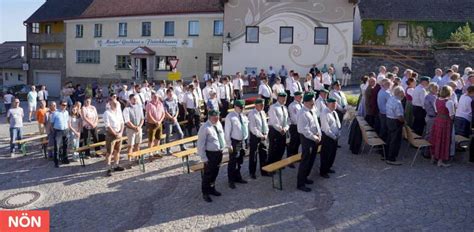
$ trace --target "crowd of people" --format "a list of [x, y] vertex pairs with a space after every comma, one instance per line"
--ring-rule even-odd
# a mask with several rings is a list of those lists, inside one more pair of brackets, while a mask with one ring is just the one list
[[410, 69], [405, 70], [402, 76], [398, 76], [399, 68], [394, 66], [390, 73], [385, 66], [380, 66], [378, 74], [372, 73], [362, 77], [361, 95], [358, 107], [358, 115], [363, 116], [370, 126], [374, 128], [379, 137], [385, 141], [387, 153], [385, 158], [387, 163], [393, 165], [402, 165], [397, 159], [402, 139], [402, 131], [404, 126], [408, 126], [415, 133], [430, 142], [431, 147], [424, 152], [424, 156], [440, 167], [448, 167], [457, 149], [462, 149], [455, 143], [455, 135], [460, 135], [467, 138], [471, 136], [472, 113], [474, 93], [474, 71], [469, 67], [465, 67], [463, 75], [459, 74], [459, 65], [453, 65], [444, 71], [437, 68], [434, 77], [422, 76]]
[[[341, 126], [348, 104], [339, 80], [335, 78], [333, 66], [322, 72], [314, 65], [304, 77], [292, 70], [286, 72], [282, 71], [273, 77], [262, 75], [258, 78], [257, 96], [254, 100], [255, 108], [247, 112], [244, 106], [250, 102], [242, 96], [246, 90], [244, 76], [239, 72], [232, 76], [205, 76], [203, 89], [196, 75], [187, 85], [183, 81], [151, 83], [145, 81], [140, 84], [133, 82], [128, 85], [110, 85], [108, 91], [109, 95], [103, 117], [104, 139], [106, 143], [106, 175], [110, 176], [116, 171], [125, 170], [120, 165], [121, 137], [126, 136], [128, 154], [140, 150], [143, 134], [148, 137], [148, 147], [159, 146], [162, 133], [166, 134], [166, 142], [188, 136], [198, 135], [197, 154], [205, 164], [202, 177], [202, 192], [204, 201], [212, 202], [211, 196], [221, 196], [214, 186], [224, 151], [229, 153], [228, 174], [228, 186], [232, 189], [248, 182], [242, 177], [241, 170], [245, 155], [249, 154], [248, 170], [250, 178], [256, 179], [258, 173], [262, 176], [270, 176], [261, 167], [281, 160], [285, 154], [288, 158], [301, 152], [302, 157], [298, 170], [296, 188], [307, 193], [312, 190], [307, 186], [313, 184], [313, 180], [309, 179], [319, 146], [321, 146], [319, 175], [324, 178], [335, 172], [332, 167], [334, 163], [341, 131]], [[446, 167], [455, 150], [454, 134], [470, 137], [474, 91], [474, 71], [466, 67], [463, 77], [458, 72], [458, 66], [454, 65], [446, 71], [436, 69], [434, 78], [422, 76], [408, 69], [399, 78], [397, 66], [389, 73], [384, 66], [380, 67], [378, 75], [374, 73], [362, 77], [361, 92], [357, 113], [365, 118], [387, 144], [387, 154], [383, 157], [388, 165], [401, 165], [397, 160], [404, 125], [411, 127], [415, 133], [423, 136], [433, 145], [424, 153], [441, 167]], [[39, 132], [47, 134], [49, 146], [54, 148], [49, 155], [56, 167], [70, 162], [69, 154], [74, 162], [80, 157], [74, 149], [99, 141], [99, 115], [92, 101], [101, 89], [82, 91], [80, 85], [73, 86], [68, 82], [62, 89], [58, 110], [55, 101], [46, 102], [48, 94], [44, 85], [38, 93], [33, 85], [28, 95], [29, 119], [36, 117]], [[15, 153], [15, 141], [21, 139], [24, 113], [17, 98], [13, 98], [11, 107], [6, 114], [10, 124], [11, 154]], [[171, 150], [167, 149], [165, 153], [157, 152], [156, 156], [171, 155]], [[94, 156], [87, 149], [85, 157]], [[344, 74], [350, 74], [350, 69], [345, 69]], [[187, 149], [185, 145], [180, 145], [182, 151]], [[36, 100], [40, 106], [36, 110]]]

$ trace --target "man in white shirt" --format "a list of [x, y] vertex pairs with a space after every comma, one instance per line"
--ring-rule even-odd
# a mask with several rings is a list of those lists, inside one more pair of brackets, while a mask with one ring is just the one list
[[341, 124], [338, 115], [335, 110], [337, 105], [336, 99], [332, 98], [327, 98], [327, 108], [325, 108], [321, 114], [321, 129], [323, 133], [322, 138], [321, 144], [322, 144], [321, 150], [320, 161], [320, 176], [324, 178], [329, 178], [329, 173], [336, 173], [331, 168], [334, 162], [337, 150], [338, 145], [338, 141], [340, 134]]
[[268, 163], [270, 164], [278, 161], [282, 158], [286, 148], [286, 136], [289, 129], [289, 116], [287, 108], [285, 105], [286, 97], [286, 93], [279, 93], [278, 96], [277, 102], [273, 104], [270, 108], [268, 113], [269, 119], [268, 123], [270, 128], [268, 136], [269, 140], [269, 152]]
[[410, 69], [406, 69], [404, 73], [404, 75], [401, 80], [401, 84], [404, 90], [406, 90], [408, 85], [407, 84], [408, 79], [412, 77], [413, 72], [414, 71]]
[[37, 107], [37, 102], [38, 94], [34, 85], [31, 86], [31, 91], [28, 93], [27, 98], [29, 109], [29, 122], [33, 121], [32, 120], [32, 117], [36, 111]]
[[311, 189], [305, 186], [308, 184], [313, 184], [314, 182], [308, 178], [314, 163], [316, 157], [319, 144], [320, 143], [322, 134], [320, 126], [318, 122], [318, 117], [314, 109], [314, 94], [311, 92], [309, 92], [304, 94], [304, 106], [299, 112], [297, 116], [297, 132], [300, 136], [301, 140], [302, 151], [302, 155], [301, 162], [299, 166], [297, 178], [297, 189], [308, 193]]
[[326, 101], [328, 97], [329, 91], [326, 89], [322, 89], [319, 94], [318, 98], [316, 99], [315, 106], [317, 115], [321, 115], [319, 114], [327, 107], [326, 105]]
[[428, 93], [427, 90], [426, 90], [430, 82], [430, 78], [425, 76], [420, 78], [420, 83], [415, 89], [412, 96], [413, 114], [414, 119], [412, 127], [413, 131], [417, 134], [421, 136], [423, 134], [425, 123], [426, 112], [424, 108], [424, 102], [425, 98]]
[[472, 109], [472, 101], [474, 97], [474, 86], [469, 86], [467, 89], [467, 93], [462, 95], [459, 101], [457, 110], [456, 110], [454, 123], [455, 133], [456, 135], [460, 135], [469, 138], [471, 134]]
[[268, 173], [267, 173], [261, 169], [267, 164], [268, 151], [266, 143], [269, 129], [267, 121], [267, 116], [263, 109], [265, 103], [263, 99], [256, 99], [255, 104], [255, 109], [251, 110], [249, 114], [248, 113], [250, 135], [249, 140], [249, 145], [250, 149], [249, 154], [249, 171], [251, 179], [256, 179], [257, 163], [257, 158], [259, 163], [259, 169], [262, 176], [268, 176]]
[[215, 181], [219, 172], [219, 167], [222, 160], [223, 151], [226, 146], [223, 129], [219, 119], [219, 112], [215, 110], [210, 110], [208, 116], [209, 120], [199, 128], [198, 135], [197, 146], [198, 154], [204, 164], [201, 187], [204, 201], [209, 202], [213, 202], [209, 195], [220, 196], [222, 194], [215, 189]]
[[[300, 143], [300, 136], [297, 129], [298, 113], [302, 108], [303, 107], [302, 100], [303, 95], [302, 97], [303, 92], [298, 91], [294, 93], [294, 100], [288, 107], [289, 114], [290, 118], [290, 124], [289, 128], [290, 138], [290, 142], [287, 149], [287, 157], [289, 157], [298, 154]], [[291, 168], [294, 168], [294, 165], [290, 165]]]
[[380, 66], [379, 69], [379, 73], [377, 77], [377, 83], [380, 83], [381, 80], [386, 78], [386, 71], [387, 71], [385, 66]]
[[228, 176], [228, 180], [229, 186], [232, 190], [236, 188], [235, 183], [247, 184], [247, 182], [242, 177], [240, 171], [245, 155], [244, 146], [249, 134], [248, 125], [248, 121], [247, 117], [243, 114], [243, 110], [245, 106], [245, 100], [236, 100], [234, 106], [234, 111], [228, 114], [225, 119], [224, 129], [226, 143], [228, 147], [229, 151]]
[[[214, 88], [212, 84], [212, 79], [210, 79], [206, 81], [206, 86], [202, 91], [204, 103], [207, 104], [208, 101], [210, 97], [210, 92], [217, 92], [217, 89]], [[207, 109], [207, 106], [206, 107]]]
[[189, 85], [187, 93], [184, 95], [183, 102], [187, 112], [187, 126], [188, 136], [192, 136], [192, 129], [196, 127], [196, 131], [199, 130], [200, 122], [199, 100], [197, 97], [196, 92], [193, 85]]
[[243, 85], [244, 85], [242, 77], [240, 72], [237, 72], [236, 75], [233, 80], [234, 95], [234, 99], [239, 100], [237, 99], [242, 99], [243, 91]]
[[290, 88], [290, 97], [288, 98], [287, 107], [292, 101], [293, 103], [294, 97], [294, 93], [297, 92], [304, 92], [302, 85], [299, 80], [299, 74], [297, 73], [293, 73], [293, 82]]
[[285, 91], [288, 97], [290, 94], [290, 89], [293, 84], [293, 77], [294, 71], [292, 70], [290, 70], [288, 77], [285, 82]]
[[[118, 106], [118, 102], [113, 100], [109, 102], [110, 108], [104, 113], [103, 117], [104, 123], [106, 130], [106, 148], [107, 152], [106, 156], [106, 160], [108, 168], [106, 176], [111, 176], [113, 171], [122, 171], [125, 169], [119, 166], [121, 146], [122, 142], [117, 140], [121, 138], [123, 133], [124, 127], [124, 123], [123, 116], [121, 111], [117, 110]], [[112, 156], [114, 159], [116, 165], [112, 166]]]
[[337, 106], [336, 111], [339, 117], [340, 122], [341, 124], [343, 119], [345, 112], [346, 114], [346, 106], [348, 105], [346, 96], [345, 95], [341, 90], [340, 82], [338, 81], [337, 81], [333, 83], [332, 88], [334, 88], [330, 91], [329, 98], [332, 98], [336, 100], [337, 104]]
[[329, 89], [329, 87], [330, 87], [332, 83], [334, 70], [333, 71], [332, 67], [329, 67], [328, 72], [324, 73], [322, 77], [322, 81], [325, 89]]
[[38, 90], [38, 99], [39, 101], [43, 101], [43, 99], [46, 103], [47, 105], [48, 101], [48, 97], [49, 95], [45, 85], [41, 85], [41, 88], [39, 92]]
[[227, 116], [230, 103], [231, 103], [232, 97], [231, 97], [233, 92], [231, 84], [229, 83], [229, 79], [227, 76], [222, 78], [222, 84], [219, 88], [218, 94], [220, 103], [220, 107], [221, 118], [225, 118]]
[[266, 77], [261, 79], [261, 83], [258, 90], [258, 93], [263, 100], [264, 98], [265, 103], [264, 110], [266, 112], [268, 112], [269, 107], [272, 101], [271, 94], [272, 94], [272, 90], [268, 84], [268, 80]]

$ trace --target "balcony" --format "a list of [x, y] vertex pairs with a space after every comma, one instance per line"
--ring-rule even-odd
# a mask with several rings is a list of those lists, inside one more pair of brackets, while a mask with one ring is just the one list
[[66, 39], [66, 37], [65, 33], [57, 33], [47, 34], [43, 33], [39, 34], [29, 32], [27, 37], [28, 43], [40, 44], [51, 43], [65, 43]]
[[64, 58], [60, 59], [29, 59], [30, 69], [34, 69], [53, 70], [65, 70], [66, 63]]

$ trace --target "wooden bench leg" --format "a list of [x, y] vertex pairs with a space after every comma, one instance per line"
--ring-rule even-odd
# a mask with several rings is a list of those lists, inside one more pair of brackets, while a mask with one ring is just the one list
[[84, 152], [80, 152], [79, 155], [80, 160], [82, 168], [83, 167], [85, 167]]
[[23, 155], [26, 156], [27, 155], [27, 151], [26, 144], [21, 144], [20, 149]]
[[47, 149], [47, 144], [42, 144], [42, 149], [44, 154], [44, 158], [47, 159], [48, 158]]
[[282, 171], [281, 169], [279, 170], [275, 173], [272, 176], [272, 184], [274, 189], [283, 190], [282, 181]]
[[141, 162], [142, 170], [142, 172], [145, 172], [145, 164], [144, 155], [141, 155], [140, 157], [140, 161], [138, 162]]
[[188, 156], [184, 156], [186, 157], [182, 157], [182, 161], [183, 171], [184, 173], [188, 173], [188, 174], [190, 173], [189, 158]]

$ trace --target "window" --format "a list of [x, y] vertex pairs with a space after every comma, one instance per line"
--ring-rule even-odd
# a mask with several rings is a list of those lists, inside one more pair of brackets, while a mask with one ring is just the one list
[[376, 29], [375, 34], [378, 36], [383, 36], [384, 34], [384, 25], [382, 24], [380, 24], [376, 26]]
[[81, 24], [77, 24], [76, 27], [76, 38], [82, 38], [83, 36], [83, 25]]
[[9, 77], [8, 73], [5, 73], [4, 77], [5, 75], [5, 80], [8, 81], [9, 81]]
[[42, 58], [47, 59], [62, 59], [63, 57], [63, 51], [59, 49], [45, 49], [42, 51], [43, 55]]
[[142, 22], [142, 36], [151, 36], [151, 22]]
[[427, 37], [431, 37], [429, 38], [433, 37], [433, 28], [431, 27], [427, 27], [426, 32]]
[[76, 63], [96, 64], [99, 64], [100, 62], [100, 51], [98, 50], [77, 50], [76, 53]]
[[23, 80], [23, 75], [19, 73], [17, 74], [18, 78], [18, 81], [23, 81], [22, 78]]
[[314, 40], [314, 44], [320, 44], [324, 45], [328, 44], [328, 28], [326, 27], [316, 27], [315, 30]]
[[40, 27], [39, 23], [32, 23], [32, 33], [35, 33], [36, 34], [40, 32]]
[[398, 37], [407, 37], [408, 32], [408, 28], [407, 24], [398, 24]]
[[191, 36], [198, 36], [199, 34], [199, 21], [189, 21], [188, 26], [188, 35]]
[[164, 35], [167, 36], [174, 36], [174, 21], [166, 21], [165, 24], [164, 31]]
[[39, 59], [40, 57], [40, 46], [38, 45], [33, 45], [31, 46], [32, 50], [32, 58], [35, 59]]
[[51, 34], [51, 25], [50, 24], [46, 24], [45, 27], [45, 33], [47, 34]]
[[259, 27], [255, 26], [247, 26], [246, 29], [246, 43], [259, 43]]
[[292, 44], [293, 42], [293, 27], [280, 27], [280, 44]]
[[224, 25], [222, 20], [215, 20], [214, 23], [214, 33], [213, 31], [214, 36], [222, 36], [223, 34], [223, 27]]
[[119, 23], [119, 37], [126, 37], [127, 35], [127, 23]]
[[117, 69], [130, 69], [131, 63], [131, 57], [129, 56], [117, 56], [116, 70]]
[[95, 24], [94, 27], [94, 37], [102, 37], [102, 24]]
[[169, 62], [169, 60], [174, 59], [176, 59], [176, 56], [156, 56], [156, 70], [161, 71], [171, 71], [171, 66]]

